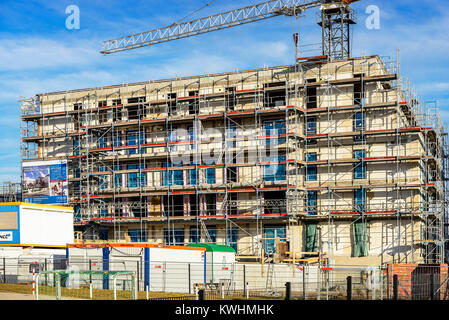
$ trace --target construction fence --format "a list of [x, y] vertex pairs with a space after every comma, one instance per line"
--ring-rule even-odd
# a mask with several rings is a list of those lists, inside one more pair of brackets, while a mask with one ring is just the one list
[[66, 299], [70, 298], [107, 300], [120, 299], [176, 300], [234, 300], [255, 299], [342, 300], [350, 299], [357, 300], [449, 300], [449, 274], [447, 265], [428, 265], [394, 264], [382, 268], [378, 266], [346, 266], [322, 267], [311, 265], [300, 265], [265, 263], [255, 263], [215, 264], [172, 262], [151, 262], [147, 265], [138, 260], [110, 260], [106, 262], [101, 259], [94, 259], [71, 261], [69, 265], [65, 259], [18, 259], [0, 258], [0, 291], [15, 291], [20, 287], [20, 292], [32, 294], [38, 289], [40, 299]]

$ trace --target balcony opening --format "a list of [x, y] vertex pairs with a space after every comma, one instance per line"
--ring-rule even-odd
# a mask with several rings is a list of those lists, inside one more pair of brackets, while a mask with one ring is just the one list
[[[306, 108], [309, 109], [317, 108], [317, 87], [310, 87], [307, 85], [306, 90]], [[316, 83], [316, 78], [309, 78], [311, 79], [307, 79], [307, 84]]]
[[[192, 115], [197, 114], [198, 110], [198, 107], [197, 98], [193, 98], [195, 99], [189, 101], [189, 114]], [[199, 91], [195, 90], [196, 91], [189, 91], [189, 97], [198, 97], [199, 95]]]
[[265, 104], [267, 108], [281, 107], [286, 105], [286, 88], [285, 90], [286, 83], [284, 82], [276, 82], [272, 83], [268, 83], [264, 84], [265, 94]]
[[167, 94], [168, 106], [168, 116], [177, 115], [177, 94], [175, 93], [169, 93]]
[[190, 216], [198, 216], [199, 209], [198, 196], [196, 195], [191, 195], [189, 196], [190, 212]]
[[215, 215], [217, 214], [216, 203], [217, 199], [216, 198], [216, 194], [206, 194], [205, 197], [206, 208], [206, 212], [205, 215]]
[[164, 216], [180, 216], [184, 216], [184, 196], [182, 195], [174, 195], [174, 196], [167, 197], [169, 196], [164, 196]]
[[234, 87], [230, 87], [226, 88], [225, 103], [226, 101], [226, 110], [229, 111], [233, 111], [235, 110], [236, 102], [236, 98], [235, 94], [236, 92], [236, 88]]
[[286, 191], [274, 191], [270, 192], [265, 192], [264, 195], [264, 214], [276, 214], [287, 213], [286, 202]]

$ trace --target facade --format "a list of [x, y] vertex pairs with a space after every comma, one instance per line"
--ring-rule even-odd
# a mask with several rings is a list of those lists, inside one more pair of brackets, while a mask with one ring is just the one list
[[446, 213], [447, 138], [436, 107], [430, 104], [421, 105], [408, 84], [399, 77], [397, 64], [374, 56], [332, 61], [324, 57], [302, 58], [294, 65], [198, 76], [44, 94], [22, 101], [22, 161], [68, 161], [68, 203], [75, 208], [75, 227], [84, 239], [95, 239], [180, 245], [202, 242], [230, 245], [241, 256], [270, 255], [282, 246], [288, 252], [317, 252], [325, 254], [331, 264], [366, 264], [443, 262]]

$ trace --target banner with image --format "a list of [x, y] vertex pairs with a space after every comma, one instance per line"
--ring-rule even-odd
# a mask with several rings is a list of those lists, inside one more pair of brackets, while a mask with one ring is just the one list
[[65, 160], [57, 161], [43, 161], [23, 163], [22, 168], [22, 189], [24, 202], [43, 204], [68, 204], [68, 182], [67, 161]]

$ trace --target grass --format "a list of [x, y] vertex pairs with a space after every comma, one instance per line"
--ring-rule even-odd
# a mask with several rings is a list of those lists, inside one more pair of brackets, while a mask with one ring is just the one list
[[[90, 299], [90, 292], [89, 288], [69, 289], [70, 288], [61, 287], [61, 293], [62, 297], [69, 297], [83, 299]], [[0, 284], [0, 292], [10, 292], [26, 294], [32, 294], [32, 285], [15, 284]], [[184, 294], [180, 293], [150, 292], [149, 293], [149, 299], [162, 298], [175, 298], [179, 297], [195, 299], [195, 295]], [[113, 300], [113, 290], [93, 289], [93, 300]], [[39, 286], [39, 295], [43, 295], [52, 297], [56, 297], [55, 291], [55, 287], [43, 286]], [[130, 291], [117, 290], [117, 300], [128, 300], [132, 299], [132, 295]], [[146, 299], [146, 292], [138, 292], [138, 299]]]

